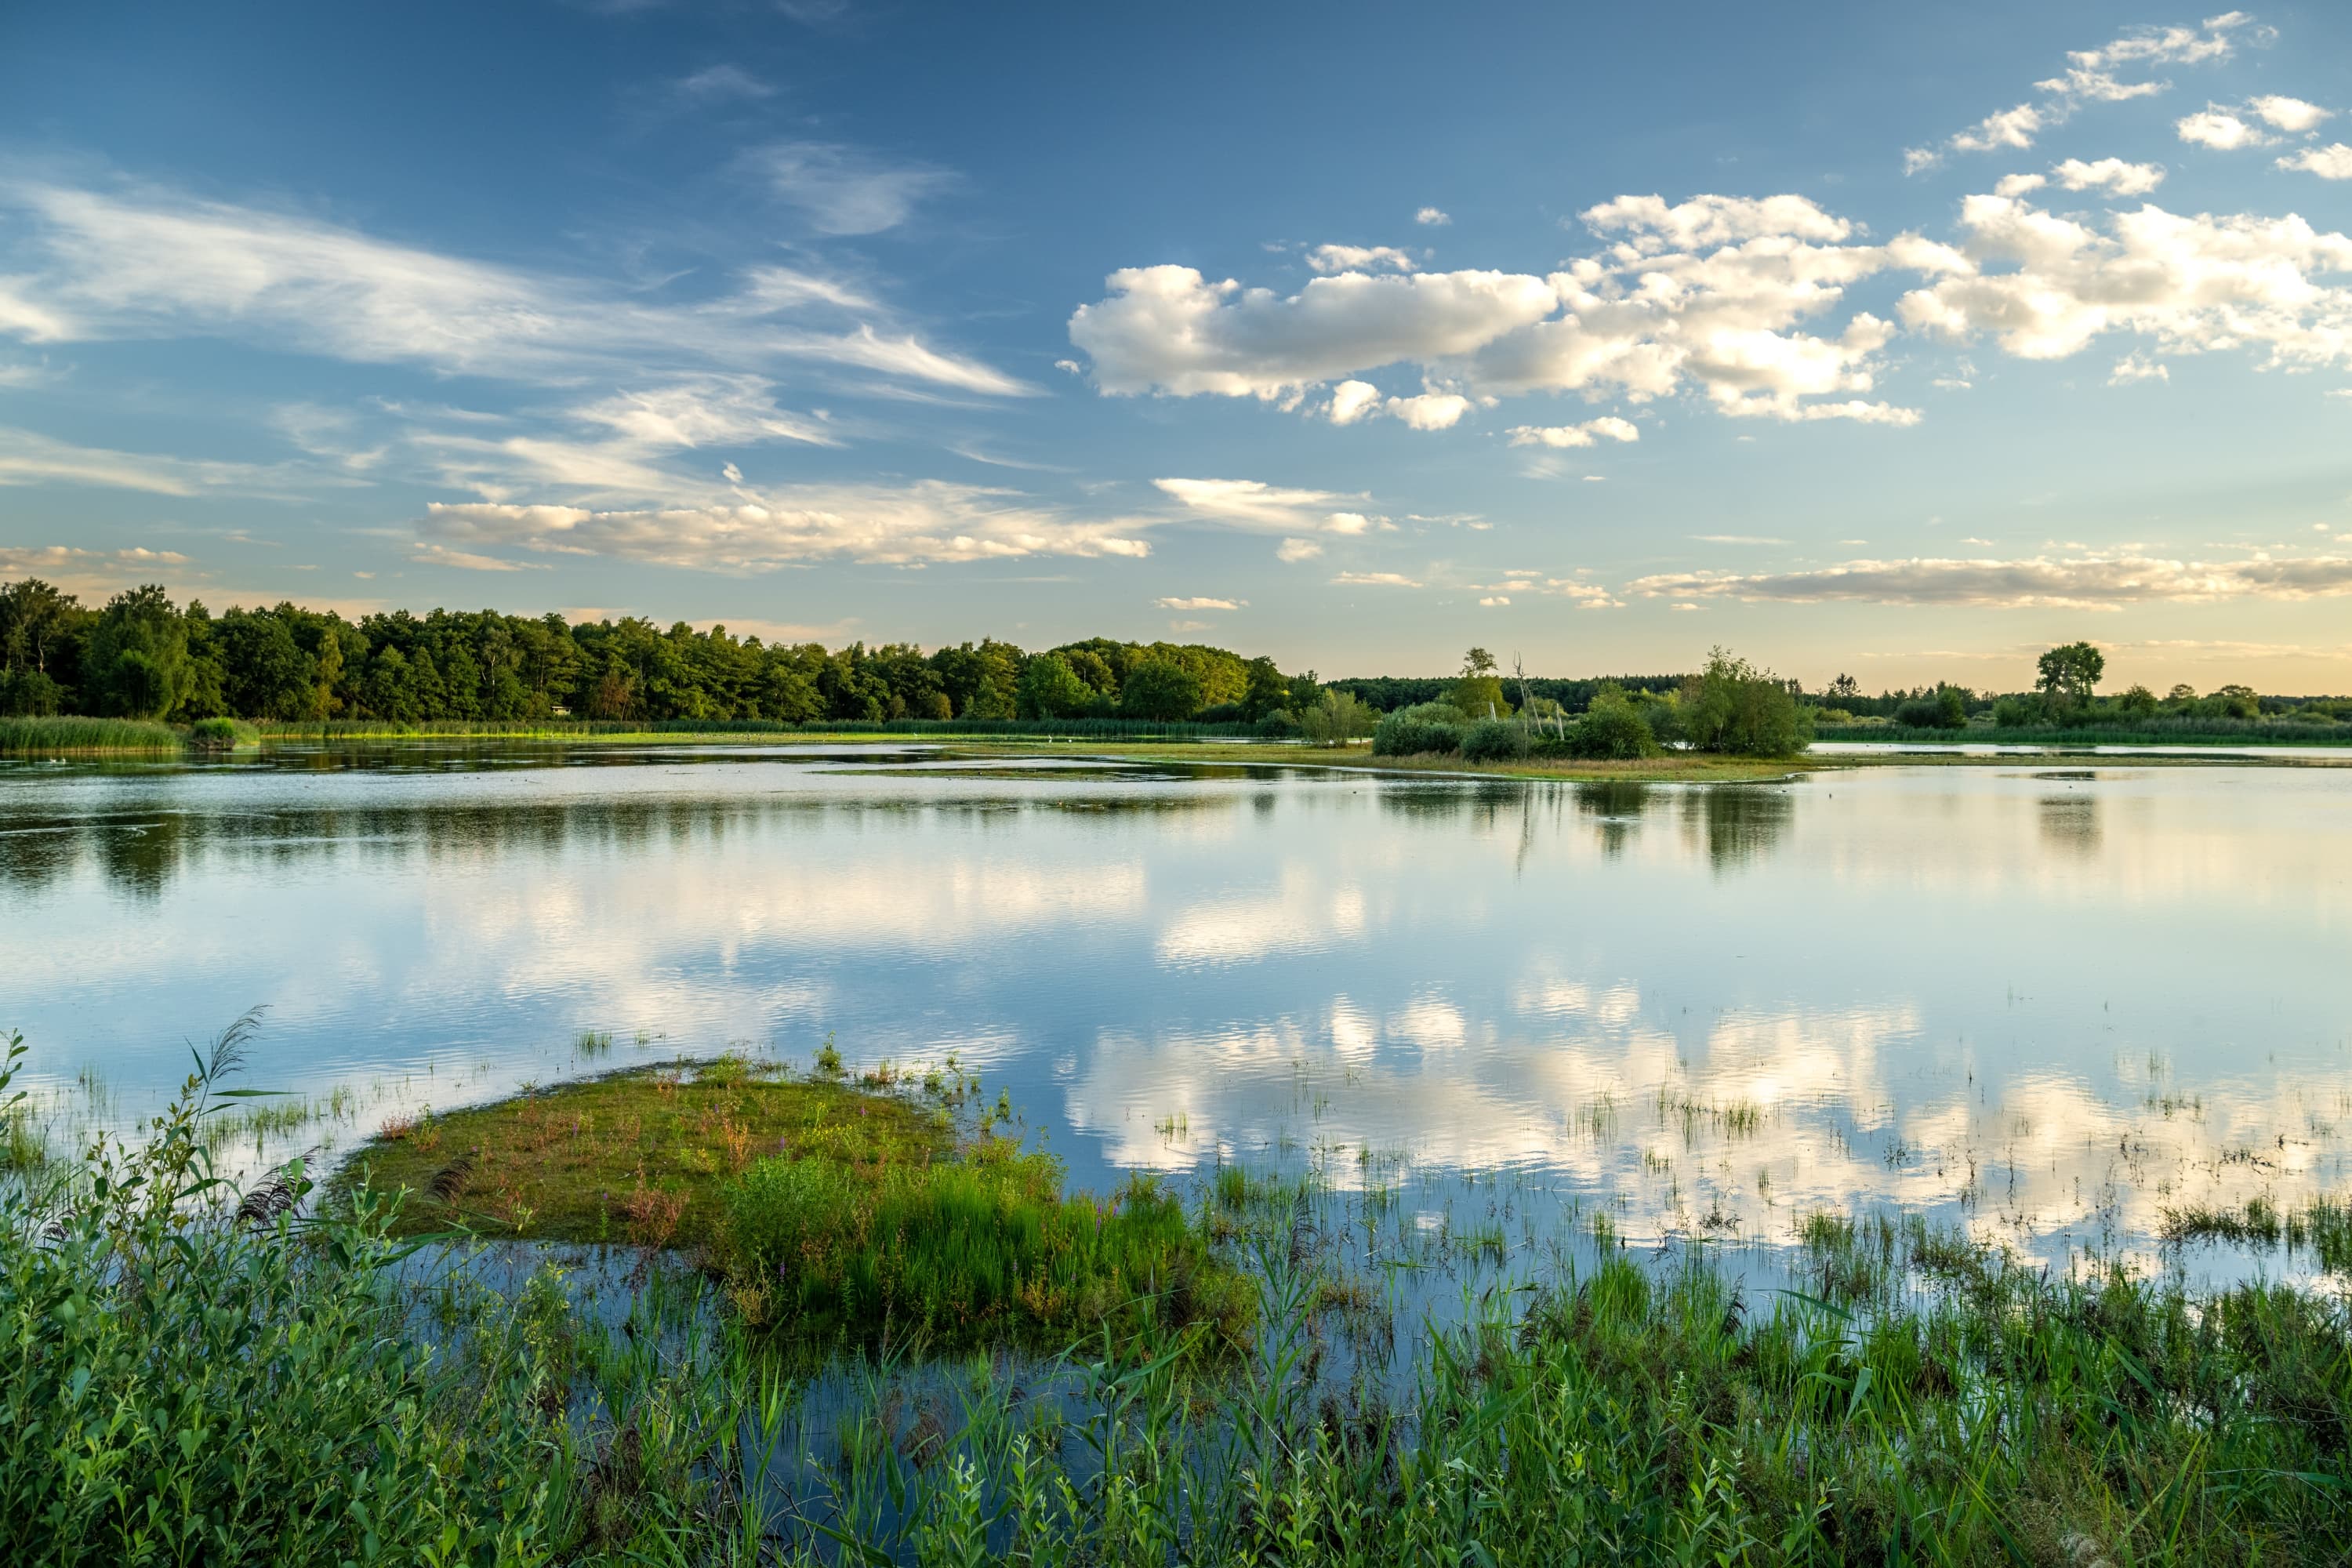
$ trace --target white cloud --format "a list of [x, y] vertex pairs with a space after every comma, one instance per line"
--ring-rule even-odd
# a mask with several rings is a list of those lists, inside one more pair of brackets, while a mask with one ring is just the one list
[[[2111, 218], [2106, 233], [1998, 195], [1975, 195], [1962, 205], [1972, 269], [1904, 296], [1899, 311], [1906, 326], [1959, 340], [1990, 331], [2010, 353], [2031, 359], [2065, 358], [2108, 331], [2137, 332], [2168, 355], [2245, 345], [2268, 349], [2268, 365], [2315, 365], [2352, 359], [2352, 290], [2319, 281], [2326, 275], [2352, 271], [2352, 238], [2315, 230], [2300, 217], [2178, 216], [2150, 205]], [[1974, 270], [1975, 264], [2011, 268], [2003, 271]]]
[[1166, 609], [1188, 611], [1204, 611], [1209, 610], [1232, 611], [1246, 605], [1248, 601], [1216, 597], [1194, 596], [1191, 597], [1161, 597], [1154, 601], [1156, 606]]
[[888, 564], [917, 564], [1048, 555], [1142, 557], [1150, 552], [1138, 520], [1077, 518], [1006, 490], [927, 480], [906, 484], [793, 485], [762, 491], [738, 486], [730, 505], [712, 502], [659, 508], [596, 510], [574, 506], [493, 503], [433, 503], [418, 524], [421, 543], [448, 549], [518, 549], [544, 554], [585, 555], [694, 569], [744, 572], [839, 558]]
[[1449, 215], [1436, 206], [1423, 206], [1416, 212], [1414, 221], [1419, 225], [1430, 226], [1440, 226], [1449, 225], [1452, 221]]
[[1313, 540], [1299, 538], [1290, 538], [1283, 541], [1276, 550], [1276, 559], [1286, 563], [1293, 563], [1319, 557], [1325, 549], [1321, 542]]
[[469, 552], [453, 550], [427, 542], [416, 542], [411, 548], [410, 559], [419, 564], [447, 567], [462, 570], [498, 573], [553, 569], [551, 563], [521, 562]]
[[1996, 194], [2004, 196], [2021, 196], [2041, 189], [2048, 184], [2048, 178], [2042, 174], [2019, 174], [2001, 177], [1995, 184]]
[[930, 347], [853, 287], [777, 264], [746, 269], [729, 291], [689, 302], [659, 303], [631, 289], [445, 256], [283, 212], [196, 199], [152, 186], [119, 184], [98, 190], [0, 177], [0, 207], [23, 215], [7, 260], [17, 269], [0, 279], [0, 331], [42, 342], [225, 336], [359, 363], [419, 365], [437, 373], [559, 386], [584, 379], [767, 369], [784, 363], [853, 369], [967, 393], [1005, 396], [1033, 390], [992, 367]]
[[1381, 572], [1377, 573], [1343, 572], [1331, 580], [1335, 584], [1418, 588], [1423, 584], [1416, 580], [1400, 574]]
[[1125, 269], [1109, 277], [1110, 297], [1074, 312], [1070, 338], [1093, 357], [1096, 384], [1107, 394], [1248, 396], [1296, 406], [1311, 388], [1340, 383], [1326, 410], [1346, 423], [1370, 416], [1372, 391], [1363, 374], [1396, 363], [1413, 363], [1446, 392], [1384, 402], [1382, 412], [1422, 425], [1458, 420], [1467, 405], [1426, 402], [1432, 395], [1482, 403], [1517, 393], [1571, 391], [1647, 400], [1695, 384], [1726, 412], [1796, 418], [1805, 399], [1833, 397], [1843, 417], [1874, 384], [1877, 357], [1893, 328], [1865, 312], [1818, 336], [1799, 324], [1838, 305], [1847, 285], [1894, 267], [1940, 276], [1972, 269], [1958, 250], [1908, 234], [1880, 246], [1840, 244], [1856, 226], [1799, 195], [1745, 198], [1706, 195], [1672, 206], [1657, 196], [1622, 196], [1584, 215], [1612, 247], [1546, 277], [1490, 271], [1318, 277], [1288, 297], [1174, 266]]
[[952, 185], [955, 178], [945, 171], [925, 165], [889, 163], [856, 148], [827, 142], [789, 142], [761, 148], [749, 160], [780, 197], [803, 210], [816, 231], [828, 236], [859, 236], [883, 232], [905, 223], [919, 202]]
[[677, 96], [695, 103], [707, 105], [724, 102], [762, 100], [773, 96], [775, 88], [732, 63], [720, 63], [680, 79], [672, 85]]
[[1948, 144], [1954, 151], [1987, 151], [2001, 148], [2030, 149], [2045, 122], [2042, 110], [2029, 102], [1988, 116], [1976, 126], [1955, 134]]
[[1487, 607], [1507, 606], [1512, 602], [1507, 595], [1492, 595], [1481, 597], [1477, 602], [1481, 606]]
[[1694, 540], [1703, 542], [1754, 546], [1780, 546], [1788, 544], [1788, 540], [1775, 537], [1729, 534], [1703, 534], [1691, 536]]
[[1296, 533], [1325, 531], [1341, 533], [1362, 532], [1370, 520], [1342, 504], [1363, 498], [1337, 492], [1269, 485], [1262, 481], [1204, 479], [1160, 478], [1151, 483], [1195, 516], [1242, 528], [1274, 532]]
[[78, 446], [25, 429], [0, 426], [0, 487], [62, 483], [185, 498], [207, 492], [282, 496], [317, 476], [306, 476], [285, 468], [222, 461], [191, 459]]
[[1355, 273], [1314, 279], [1289, 299], [1228, 280], [1212, 283], [1192, 268], [1165, 265], [1116, 271], [1107, 279], [1112, 297], [1076, 310], [1069, 324], [1070, 339], [1093, 358], [1096, 383], [1105, 393], [1244, 395], [1274, 400], [1289, 391], [1402, 360], [1431, 360], [1469, 354], [1511, 330], [1540, 321], [1556, 310], [1558, 299], [1545, 279], [1496, 271], [1376, 277]]
[[[2097, 188], [2109, 190], [2119, 195], [2141, 195], [2156, 189], [2166, 177], [2167, 171], [2159, 164], [2128, 163], [2112, 156], [2091, 163], [2071, 158], [2053, 167], [2053, 175], [2069, 192]], [[2001, 195], [2017, 194], [2002, 190]]]
[[1385, 410], [1391, 416], [1398, 418], [1414, 430], [1433, 431], [1452, 428], [1472, 406], [1468, 399], [1456, 394], [1423, 394], [1410, 397], [1392, 397], [1387, 400]]
[[1379, 411], [1381, 398], [1379, 389], [1368, 382], [1351, 379], [1340, 382], [1333, 390], [1328, 416], [1334, 426], [1350, 425]]
[[1326, 274], [1348, 272], [1376, 271], [1385, 268], [1402, 273], [1413, 272], [1418, 265], [1409, 252], [1389, 247], [1360, 247], [1334, 244], [1317, 246], [1306, 255], [1309, 268], [1316, 272]]
[[2131, 556], [2072, 558], [1863, 560], [1818, 570], [1753, 575], [1715, 572], [1663, 574], [1636, 579], [1628, 589], [1650, 596], [1709, 596], [1797, 603], [1858, 601], [1894, 604], [2095, 609], [2152, 602], [2205, 602], [2241, 598], [2304, 599], [2352, 595], [2352, 557], [2330, 556], [2199, 563]]
[[1556, 426], [1517, 426], [1508, 429], [1509, 444], [1514, 447], [1538, 446], [1555, 448], [1584, 447], [1595, 445], [1597, 439], [1602, 437], [1620, 442], [1633, 442], [1639, 439], [1639, 428], [1631, 422], [1616, 416], [1606, 416], [1575, 425]]
[[2250, 100], [2247, 107], [2267, 123], [2279, 130], [2292, 133], [2308, 132], [2334, 116], [2334, 111], [2298, 99], [2278, 95], [2265, 95]]
[[2285, 170], [2307, 172], [2327, 180], [2352, 180], [2352, 145], [2337, 142], [2325, 147], [2311, 147], [2277, 160], [2277, 166]]
[[2274, 144], [2276, 138], [2269, 136], [2233, 113], [2209, 106], [2208, 110], [2183, 117], [2176, 122], [2177, 134], [2182, 142], [2223, 151]]
[[2230, 58], [2235, 49], [2234, 34], [2252, 21], [2246, 13], [2233, 11], [2206, 19], [2201, 25], [2134, 28], [2100, 48], [2069, 51], [2063, 74], [2033, 84], [2042, 97], [1997, 112], [1945, 140], [1940, 148], [1911, 148], [1904, 153], [1906, 174], [1916, 174], [1941, 163], [1946, 153], [2029, 148], [2042, 132], [2066, 121], [2083, 104], [2117, 102], [2158, 95], [2170, 88], [2168, 80], [2143, 76], [2128, 80], [2117, 73], [2168, 64], [2192, 65]]
[[1853, 234], [1853, 225], [1820, 208], [1810, 198], [1790, 195], [1752, 198], [1702, 195], [1670, 207], [1659, 195], [1622, 196], [1583, 211], [1580, 219], [1596, 234], [1626, 233], [1633, 247], [1643, 254], [1717, 247], [1766, 237], [1783, 237], [1821, 243], [1841, 243]]
[[118, 580], [123, 574], [188, 563], [188, 557], [176, 552], [159, 552], [142, 547], [107, 551], [59, 545], [29, 547], [0, 546], [0, 577], [38, 576], [52, 580], [94, 570], [107, 570], [111, 580]]
[[2150, 380], [2169, 382], [2169, 366], [2137, 352], [2126, 356], [2117, 362], [2106, 383], [2111, 386], [2120, 386]]

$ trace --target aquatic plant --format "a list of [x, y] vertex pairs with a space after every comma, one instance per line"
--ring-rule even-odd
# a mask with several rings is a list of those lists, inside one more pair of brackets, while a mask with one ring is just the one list
[[69, 716], [37, 717], [0, 717], [0, 755], [37, 757], [108, 753], [177, 753], [184, 748], [180, 733], [163, 723], [135, 720]]

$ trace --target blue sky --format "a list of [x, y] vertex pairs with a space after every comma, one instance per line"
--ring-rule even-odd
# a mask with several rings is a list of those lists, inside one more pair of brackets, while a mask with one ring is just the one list
[[505, 6], [20, 8], [0, 26], [0, 576], [37, 573], [91, 597], [151, 578], [208, 602], [622, 612], [826, 640], [1199, 637], [1331, 674], [1442, 671], [1473, 641], [1556, 673], [1684, 668], [1718, 641], [1803, 679], [2023, 686], [2040, 646], [2085, 635], [2110, 647], [2112, 678], [2352, 691], [2352, 11], [2321, 5], [2219, 15], [2096, 5], [1599, 7], [920, 7], [840, 4]]

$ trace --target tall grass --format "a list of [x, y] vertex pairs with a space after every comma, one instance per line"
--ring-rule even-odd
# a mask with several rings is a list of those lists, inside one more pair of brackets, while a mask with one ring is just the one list
[[62, 717], [0, 717], [0, 755], [36, 757], [120, 752], [141, 753], [177, 753], [184, 748], [181, 734], [163, 723], [132, 720], [66, 716]]
[[1898, 724], [1823, 724], [1816, 727], [1815, 741], [1986, 745], [2291, 745], [2352, 746], [2352, 725], [2285, 720], [2246, 721], [2225, 719], [2186, 718], [2151, 721], [2137, 723], [2066, 726], [1971, 727], [1959, 730], [1921, 728]]
[[935, 1352], [1009, 1341], [1054, 1347], [1108, 1328], [1123, 1335], [1202, 1324], [1221, 1346], [1238, 1346], [1247, 1331], [1254, 1301], [1244, 1280], [1214, 1262], [1178, 1201], [1150, 1178], [1138, 1178], [1106, 1204], [1064, 1194], [1061, 1164], [1045, 1152], [1024, 1152], [1013, 1140], [982, 1137], [961, 1160], [861, 1172], [822, 1159], [772, 1158], [751, 1167], [729, 1193], [726, 1231], [737, 1305], [750, 1316], [804, 1342], [911, 1345]]
[[406, 723], [369, 719], [300, 722], [260, 721], [258, 729], [267, 739], [332, 742], [411, 738], [499, 738], [567, 740], [608, 740], [641, 736], [860, 735], [902, 737], [959, 736], [1194, 740], [1248, 738], [1256, 732], [1252, 725], [1236, 722], [1208, 723], [1085, 718], [1060, 720], [956, 720], [808, 721], [681, 719], [656, 721], [552, 719], [519, 721], [427, 721]]

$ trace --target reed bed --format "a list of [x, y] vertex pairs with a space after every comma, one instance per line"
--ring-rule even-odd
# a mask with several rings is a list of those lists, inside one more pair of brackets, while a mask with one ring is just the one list
[[0, 755], [34, 758], [111, 753], [174, 754], [184, 749], [182, 734], [166, 724], [144, 721], [68, 716], [60, 717], [0, 717]]

